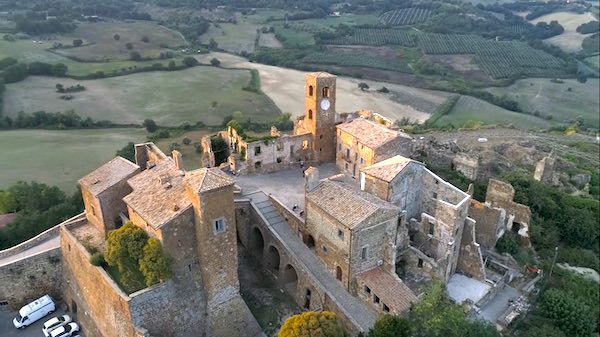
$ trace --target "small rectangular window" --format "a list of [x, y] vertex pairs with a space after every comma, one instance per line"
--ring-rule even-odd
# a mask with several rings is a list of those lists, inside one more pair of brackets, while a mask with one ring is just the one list
[[374, 303], [380, 303], [380, 299], [376, 294], [374, 297]]
[[383, 310], [386, 312], [390, 312], [390, 308], [385, 304], [383, 304]]
[[282, 157], [279, 157], [276, 159], [277, 163], [282, 163], [283, 160]]
[[308, 149], [309, 146], [308, 141], [309, 140], [304, 140], [302, 144], [303, 149]]
[[338, 143], [338, 151], [341, 151], [342, 147], [341, 143]]
[[364, 292], [367, 294], [371, 294], [371, 289], [367, 286], [365, 284], [364, 288]]
[[261, 151], [261, 147], [259, 146], [255, 146], [254, 149], [254, 154], [256, 155], [260, 155]]
[[342, 230], [338, 230], [338, 234], [337, 232], [338, 237], [342, 240], [344, 239], [344, 232]]
[[215, 234], [217, 234], [221, 233], [225, 231], [225, 222], [223, 218], [219, 218], [219, 219], [214, 220], [214, 227], [213, 229]]
[[367, 258], [367, 247], [365, 246], [366, 247], [362, 247], [361, 252], [361, 258], [362, 260], [366, 260]]
[[91, 212], [93, 216], [97, 216], [96, 215], [95, 207], [92, 205], [90, 205], [91, 209]]
[[325, 254], [326, 252], [327, 254], [328, 250], [326, 246], [322, 246], [322, 250]]
[[277, 143], [276, 147], [277, 149], [277, 151], [282, 151], [284, 150], [284, 146], [283, 143], [279, 142], [281, 143]]
[[432, 197], [435, 199], [437, 199], [437, 193], [435, 192], [433, 192]]
[[418, 261], [418, 268], [422, 268], [423, 266], [423, 261], [424, 260], [420, 259]]

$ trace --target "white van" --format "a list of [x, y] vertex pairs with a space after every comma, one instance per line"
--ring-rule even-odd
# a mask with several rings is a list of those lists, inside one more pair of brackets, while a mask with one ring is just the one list
[[50, 313], [55, 312], [55, 304], [52, 299], [49, 295], [46, 295], [22, 307], [19, 311], [18, 316], [13, 319], [13, 323], [16, 328], [24, 328]]

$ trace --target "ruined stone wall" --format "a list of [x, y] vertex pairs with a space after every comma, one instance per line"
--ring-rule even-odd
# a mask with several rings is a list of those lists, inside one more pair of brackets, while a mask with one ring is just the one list
[[470, 218], [474, 219], [476, 222], [475, 226], [476, 242], [480, 244], [483, 249], [489, 250], [495, 247], [497, 240], [502, 236], [506, 229], [506, 211], [502, 209], [490, 207], [476, 200], [471, 200], [471, 205], [468, 213]]
[[356, 138], [347, 132], [338, 129], [337, 131], [336, 164], [340, 170], [356, 177], [358, 176], [361, 169], [376, 163], [374, 151], [370, 148], [358, 142]]
[[65, 301], [72, 311], [77, 311], [77, 316], [83, 331], [87, 337], [110, 337], [115, 336], [124, 337], [137, 336], [129, 310], [128, 297], [101, 267], [95, 267], [89, 262], [90, 254], [65, 226], [61, 231], [61, 249], [63, 260], [63, 273], [64, 277], [63, 292]]
[[475, 231], [476, 233], [475, 220], [468, 218], [465, 222], [460, 248], [460, 251], [458, 260], [456, 270], [470, 277], [485, 281], [485, 268], [481, 251], [480, 246], [476, 241]]
[[502, 208], [506, 210], [508, 215], [514, 215], [514, 221], [523, 225], [526, 226], [530, 223], [531, 213], [530, 209], [526, 206], [513, 201], [515, 192], [513, 187], [508, 183], [492, 179], [490, 179], [488, 185], [486, 196], [486, 202], [490, 202], [493, 207]]
[[432, 276], [434, 275], [439, 276], [438, 271], [438, 266], [433, 259], [427, 256], [417, 249], [413, 247], [409, 247], [409, 248], [399, 253], [397, 257], [397, 263], [403, 268], [405, 273], [408, 273], [414, 275], [427, 275]]
[[459, 154], [453, 158], [452, 163], [453, 168], [457, 171], [461, 173], [466, 177], [472, 181], [477, 179], [478, 173], [479, 164], [477, 159], [471, 158], [463, 154]]
[[[242, 147], [246, 148], [245, 158], [240, 158], [236, 164], [242, 173], [271, 172], [299, 165], [301, 161], [308, 163], [313, 159], [311, 149], [312, 135], [309, 134], [291, 136], [285, 135], [275, 139], [264, 141], [257, 141], [249, 143], [240, 141], [240, 153]], [[258, 148], [260, 148], [260, 153], [256, 153]]]
[[405, 157], [410, 158], [412, 151], [412, 138], [406, 137], [399, 137], [382, 145], [374, 151], [374, 163], [380, 162], [395, 156], [400, 155]]
[[7, 301], [12, 310], [18, 310], [24, 305], [46, 294], [50, 295], [55, 299], [62, 299], [61, 289], [62, 281], [62, 259], [60, 248], [56, 248], [9, 264], [0, 266], [0, 301]]
[[306, 227], [305, 235], [310, 235], [314, 238], [315, 246], [314, 252], [321, 260], [332, 275], [336, 276], [338, 272], [337, 267], [341, 268], [341, 281], [347, 291], [350, 283], [350, 247], [352, 238], [352, 234], [351, 230], [332, 217], [311, 201], [307, 199], [305, 205]]

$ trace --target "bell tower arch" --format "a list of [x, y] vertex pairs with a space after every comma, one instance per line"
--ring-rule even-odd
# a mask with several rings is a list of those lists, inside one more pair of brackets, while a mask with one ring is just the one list
[[336, 95], [336, 76], [325, 72], [315, 72], [306, 74], [305, 95], [305, 115], [304, 122], [307, 128], [313, 136], [312, 148], [315, 158], [318, 162], [335, 161], [335, 121], [336, 113], [335, 109]]

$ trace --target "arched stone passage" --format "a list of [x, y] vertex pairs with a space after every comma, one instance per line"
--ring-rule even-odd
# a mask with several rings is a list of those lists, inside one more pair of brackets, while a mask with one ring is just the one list
[[280, 255], [277, 249], [273, 246], [269, 246], [267, 253], [266, 259], [266, 263], [268, 267], [274, 270], [279, 270], [280, 260]]
[[262, 256], [264, 249], [264, 239], [262, 234], [260, 230], [256, 227], [254, 227], [251, 234], [250, 241], [250, 250], [254, 253], [262, 257]]
[[292, 265], [288, 264], [285, 268], [283, 274], [283, 282], [286, 288], [291, 294], [295, 294], [296, 289], [298, 284], [298, 277], [297, 273], [295, 269]]

